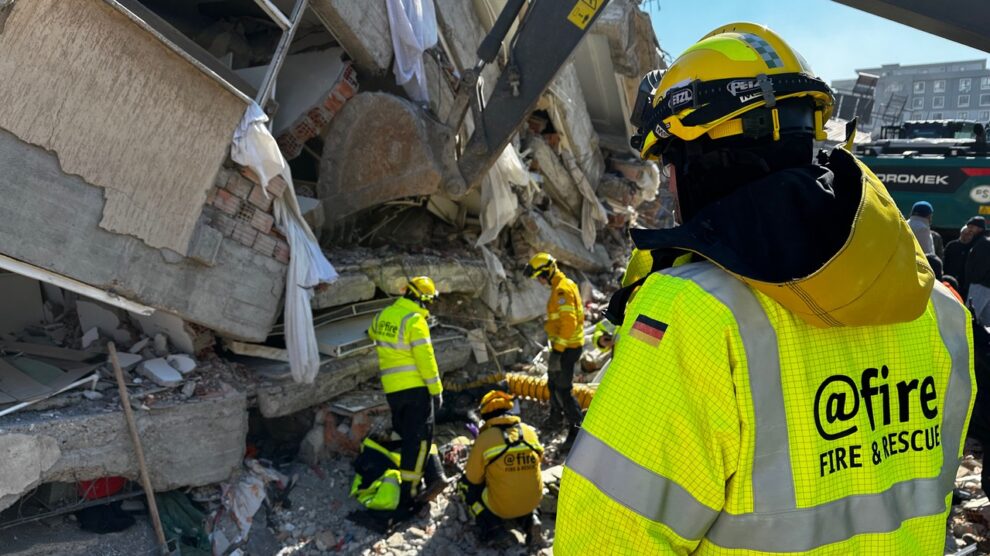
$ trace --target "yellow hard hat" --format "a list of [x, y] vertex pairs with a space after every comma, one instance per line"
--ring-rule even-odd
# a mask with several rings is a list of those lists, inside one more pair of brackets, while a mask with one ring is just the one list
[[531, 278], [535, 278], [544, 273], [548, 273], [552, 274], [556, 269], [556, 259], [548, 253], [544, 252], [540, 252], [533, 256], [524, 270], [527, 276]]
[[407, 292], [411, 294], [418, 300], [424, 303], [432, 303], [436, 300], [438, 293], [434, 282], [430, 277], [423, 276], [411, 278], [407, 284]]
[[479, 412], [483, 415], [489, 414], [503, 410], [508, 411], [514, 407], [513, 396], [503, 391], [495, 390], [486, 394], [482, 399], [479, 405]]
[[[645, 159], [656, 159], [672, 137], [691, 142], [705, 135], [713, 139], [743, 135], [757, 137], [772, 135], [774, 140], [779, 140], [781, 129], [787, 128], [789, 115], [777, 110], [777, 103], [788, 99], [807, 98], [813, 111], [813, 130], [817, 139], [825, 139], [824, 123], [831, 115], [834, 98], [828, 85], [814, 75], [807, 62], [778, 35], [764, 26], [750, 23], [732, 23], [712, 31], [678, 57], [663, 75], [653, 97], [653, 113], [644, 126], [649, 130], [642, 139], [640, 154]], [[747, 114], [764, 107], [771, 109], [769, 116], [759, 113]]]

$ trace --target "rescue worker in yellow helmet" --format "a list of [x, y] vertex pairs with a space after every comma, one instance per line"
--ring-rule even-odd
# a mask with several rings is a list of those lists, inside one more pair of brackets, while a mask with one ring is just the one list
[[572, 392], [575, 367], [580, 358], [584, 342], [584, 312], [583, 302], [577, 285], [559, 269], [555, 258], [547, 253], [541, 252], [532, 257], [525, 269], [526, 274], [531, 278], [539, 279], [540, 283], [552, 289], [547, 304], [547, 318], [544, 328], [551, 345], [550, 358], [548, 365], [548, 385], [550, 392], [550, 416], [542, 425], [545, 431], [558, 429], [566, 421], [568, 428], [568, 435], [561, 447], [565, 452], [574, 441], [581, 419], [580, 407]]
[[[444, 487], [441, 464], [430, 454], [435, 414], [442, 405], [442, 386], [432, 344], [427, 318], [429, 314], [427, 307], [437, 299], [437, 290], [433, 280], [423, 275], [409, 280], [403, 295], [374, 318], [368, 335], [376, 342], [382, 384], [391, 412], [393, 431], [401, 437], [401, 460], [399, 469], [401, 478], [401, 495], [395, 518], [401, 519], [409, 516], [426, 467], [432, 467], [431, 483], [426, 486], [430, 492]], [[436, 476], [438, 469], [441, 477]]]
[[634, 553], [639, 554], [941, 554], [954, 480], [973, 399], [972, 336], [967, 310], [935, 280], [924, 255], [880, 180], [848, 151], [839, 147], [814, 159], [813, 142], [833, 110], [830, 90], [780, 37], [763, 26], [737, 22], [712, 31], [673, 62], [656, 87], [652, 114], [640, 133], [641, 153], [669, 167], [682, 225], [664, 230], [633, 230], [636, 247], [651, 250], [655, 262], [692, 252], [697, 262], [656, 270], [628, 288], [640, 288], [622, 312], [616, 352], [565, 466], [558, 507], [554, 554]]
[[483, 396], [478, 410], [484, 423], [470, 453], [463, 476], [458, 488], [476, 521], [479, 538], [492, 541], [510, 519], [516, 521], [525, 532], [527, 545], [540, 539], [541, 525], [535, 511], [542, 500], [543, 488], [541, 465], [544, 450], [534, 429], [509, 412], [514, 408], [513, 396], [502, 391], [492, 391]]

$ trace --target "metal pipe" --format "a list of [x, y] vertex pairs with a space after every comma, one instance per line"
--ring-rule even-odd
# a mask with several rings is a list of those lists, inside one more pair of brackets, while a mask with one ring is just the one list
[[278, 7], [273, 4], [270, 0], [255, 0], [255, 3], [284, 31], [290, 27], [291, 23], [288, 17], [285, 16]]
[[308, 4], [308, 0], [297, 0], [292, 12], [290, 25], [283, 33], [258, 92], [256, 99], [257, 104], [263, 108], [265, 104], [271, 96], [274, 86], [290, 47], [296, 31], [302, 19], [303, 14]]

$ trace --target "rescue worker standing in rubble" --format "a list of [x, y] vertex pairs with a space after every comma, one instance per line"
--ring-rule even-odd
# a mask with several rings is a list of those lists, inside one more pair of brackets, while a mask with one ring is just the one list
[[[843, 147], [813, 159], [813, 142], [832, 113], [833, 95], [801, 56], [765, 26], [737, 22], [712, 31], [675, 60], [655, 88], [652, 114], [633, 142], [645, 158], [658, 158], [670, 174], [682, 226], [669, 229], [632, 231], [637, 248], [653, 250], [653, 273], [613, 296], [609, 313], [621, 322], [615, 354], [565, 465], [557, 514], [555, 554], [754, 554], [942, 554], [952, 490], [973, 400], [972, 337], [967, 310], [934, 278], [920, 247], [879, 179]], [[694, 253], [690, 263], [671, 266], [685, 253]]]
[[584, 342], [584, 311], [583, 302], [577, 285], [558, 268], [556, 259], [548, 253], [541, 252], [532, 257], [525, 269], [527, 276], [537, 279], [552, 290], [547, 303], [547, 320], [544, 326], [551, 348], [548, 366], [548, 386], [550, 394], [550, 416], [541, 426], [547, 431], [559, 429], [565, 421], [568, 426], [568, 435], [561, 447], [565, 452], [574, 443], [581, 420], [581, 410], [579, 404], [572, 394], [574, 372], [581, 355]]
[[481, 541], [495, 540], [500, 532], [504, 533], [504, 521], [517, 520], [525, 531], [527, 545], [537, 541], [540, 536], [540, 522], [535, 513], [542, 499], [543, 491], [541, 464], [544, 450], [534, 429], [521, 421], [519, 417], [509, 414], [514, 405], [512, 395], [499, 391], [491, 391], [483, 397], [479, 406], [479, 412], [484, 422], [479, 435], [472, 448], [458, 489], [476, 520]]
[[446, 483], [435, 475], [442, 472], [436, 457], [431, 455], [431, 449], [435, 414], [442, 405], [442, 386], [432, 344], [427, 318], [429, 314], [427, 306], [435, 302], [438, 290], [430, 277], [421, 276], [410, 279], [403, 295], [374, 318], [368, 335], [376, 342], [382, 384], [391, 413], [393, 432], [401, 437], [400, 474], [401, 478], [400, 501], [394, 516], [398, 519], [408, 517], [412, 510], [413, 502], [427, 466], [435, 468], [428, 478], [427, 491], [441, 489]]

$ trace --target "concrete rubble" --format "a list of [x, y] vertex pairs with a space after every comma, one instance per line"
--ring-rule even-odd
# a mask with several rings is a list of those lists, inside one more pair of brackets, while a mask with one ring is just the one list
[[[0, 107], [1, 206], [0, 267], [23, 275], [1, 273], [2, 338], [49, 349], [57, 367], [67, 373], [84, 367], [96, 377], [91, 383], [34, 398], [22, 409], [0, 389], [0, 450], [11, 456], [0, 471], [0, 530], [51, 485], [139, 475], [105, 345], [114, 341], [156, 492], [185, 491], [209, 513], [217, 510], [234, 485], [261, 482], [270, 504], [245, 506], [257, 511], [243, 548], [249, 553], [321, 554], [506, 553], [477, 545], [464, 509], [450, 490], [403, 528], [383, 538], [343, 519], [357, 504], [349, 497], [350, 459], [364, 435], [390, 424], [379, 394], [377, 357], [364, 332], [371, 318], [416, 275], [432, 276], [442, 296], [431, 310], [432, 339], [443, 380], [463, 384], [508, 371], [539, 373], [547, 290], [520, 272], [533, 253], [548, 250], [582, 289], [589, 318], [598, 319], [629, 251], [628, 228], [671, 224], [672, 203], [655, 165], [640, 163], [622, 136], [639, 75], [662, 64], [648, 18], [635, 0], [613, 0], [570, 62], [565, 64], [477, 188], [468, 189], [456, 159], [476, 123], [470, 112], [457, 130], [446, 125], [458, 80], [476, 61], [476, 50], [502, 5], [496, 0], [434, 0], [440, 41], [423, 55], [429, 102], [412, 102], [394, 81], [392, 41], [385, 1], [311, 0], [285, 53], [275, 92], [261, 103], [272, 119], [271, 133], [292, 172], [267, 183], [230, 157], [231, 136], [245, 110], [263, 88], [282, 33], [273, 22], [196, 1], [170, 10], [157, 0], [124, 4], [82, 0], [90, 37], [139, 44], [145, 63], [106, 70], [84, 53], [52, 61], [51, 72], [79, 63], [107, 96], [95, 104], [84, 86], [63, 82], [57, 90], [75, 112], [100, 114], [100, 136], [79, 135], [45, 115], [50, 137], [27, 127], [21, 115]], [[282, 310], [292, 251], [275, 207], [296, 207], [340, 277], [314, 288], [310, 302], [320, 355], [319, 372], [311, 385], [292, 382]], [[21, 66], [34, 40], [27, 31], [41, 13], [17, 1], [1, 11], [0, 49], [9, 48]], [[538, 553], [550, 553], [560, 459], [557, 438], [547, 438], [543, 544]], [[504, 52], [483, 71], [477, 98], [487, 99], [508, 58]], [[85, 165], [85, 152], [101, 140], [141, 145], [135, 154], [94, 152], [92, 166]], [[80, 25], [58, 12], [52, 41], [81, 34]], [[56, 108], [20, 95], [25, 113], [54, 114]], [[0, 92], [36, 91], [36, 83], [0, 79]], [[136, 100], [175, 87], [180, 91], [158, 105]], [[464, 423], [448, 423], [438, 444], [448, 445]], [[68, 487], [62, 509], [87, 503]], [[121, 72], [143, 77], [116, 91]], [[527, 401], [525, 411], [538, 423], [542, 409]], [[244, 531], [217, 526], [232, 543]], [[21, 544], [12, 553], [33, 554], [33, 546]], [[76, 527], [55, 515], [52, 527]], [[23, 356], [5, 347], [0, 358]], [[172, 72], [148, 71], [160, 62]], [[153, 541], [137, 534], [133, 546]]]

